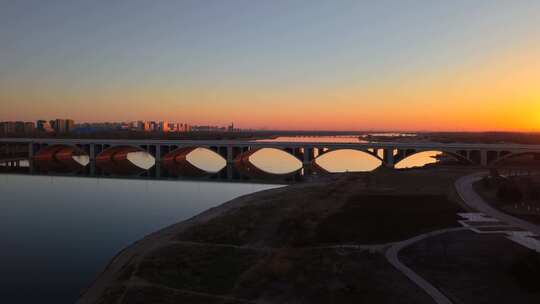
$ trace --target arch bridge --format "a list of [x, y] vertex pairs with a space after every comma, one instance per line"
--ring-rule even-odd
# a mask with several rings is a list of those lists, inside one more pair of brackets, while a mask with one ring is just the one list
[[[438, 151], [450, 155], [464, 163], [480, 167], [489, 167], [505, 159], [522, 154], [534, 154], [536, 158], [540, 160], [540, 145], [500, 144], [442, 143], [422, 142], [408, 142], [404, 143], [394, 142], [341, 143], [323, 142], [289, 142], [267, 141], [227, 140], [115, 140], [91, 139], [36, 139], [0, 138], [0, 147], [5, 150], [9, 150], [8, 146], [26, 147], [28, 159], [32, 162], [49, 155], [60, 162], [66, 162], [65, 152], [73, 151], [77, 154], [84, 153], [88, 156], [90, 173], [94, 173], [97, 167], [109, 167], [122, 170], [129, 166], [125, 161], [127, 153], [135, 151], [145, 151], [154, 157], [156, 162], [152, 172], [157, 177], [161, 176], [161, 166], [174, 170], [198, 174], [202, 173], [199, 169], [189, 164], [186, 160], [187, 154], [196, 148], [206, 148], [215, 152], [223, 157], [227, 163], [227, 171], [236, 168], [243, 172], [259, 174], [258, 169], [245, 160], [257, 150], [264, 148], [273, 148], [287, 152], [302, 162], [305, 173], [320, 169], [315, 162], [316, 157], [332, 151], [348, 149], [365, 152], [380, 160], [384, 166], [393, 168], [399, 161], [418, 153], [428, 151]], [[55, 151], [64, 151], [61, 155], [50, 154]], [[62, 150], [51, 147], [64, 147]]]

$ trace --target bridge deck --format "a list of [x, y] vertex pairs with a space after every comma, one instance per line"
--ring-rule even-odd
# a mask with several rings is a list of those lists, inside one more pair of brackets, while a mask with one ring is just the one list
[[507, 144], [509, 143], [498, 144], [452, 143], [424, 142], [369, 142], [347, 143], [341, 143], [317, 141], [307, 142], [267, 141], [231, 140], [151, 140], [147, 139], [143, 140], [117, 139], [61, 139], [39, 138], [0, 138], [0, 143], [11, 143], [28, 144], [32, 143], [49, 144], [63, 144], [70, 145], [81, 144], [132, 145], [136, 146], [145, 145], [166, 145], [208, 147], [212, 146], [229, 147], [279, 147], [283, 148], [294, 147], [323, 147], [346, 149], [346, 148], [365, 149], [375, 148], [376, 149], [430, 149], [437, 150], [456, 149], [471, 150], [475, 149], [482, 150], [507, 150], [527, 152], [528, 151], [540, 151], [540, 145]]

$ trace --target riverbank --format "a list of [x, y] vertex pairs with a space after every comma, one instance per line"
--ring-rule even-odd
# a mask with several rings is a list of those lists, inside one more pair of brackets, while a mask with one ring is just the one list
[[148, 236], [119, 253], [81, 298], [78, 303], [173, 303], [181, 301], [192, 303], [233, 303], [256, 302], [279, 303], [296, 301], [314, 303], [369, 301], [380, 303], [429, 303], [431, 298], [387, 262], [384, 256], [385, 244], [408, 238], [428, 231], [457, 226], [456, 213], [462, 210], [451, 191], [453, 180], [466, 173], [463, 169], [439, 168], [426, 170], [389, 171], [383, 170], [368, 174], [343, 174], [277, 189], [267, 190], [238, 198]]

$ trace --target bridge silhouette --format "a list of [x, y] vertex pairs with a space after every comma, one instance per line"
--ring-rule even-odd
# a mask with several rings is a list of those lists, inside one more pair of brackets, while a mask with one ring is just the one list
[[519, 155], [532, 154], [540, 160], [540, 145], [447, 143], [427, 142], [360, 142], [356, 143], [312, 142], [251, 141], [243, 140], [118, 140], [84, 139], [0, 138], [0, 158], [10, 159], [9, 151], [18, 153], [15, 159], [21, 159], [22, 150], [32, 166], [45, 171], [66, 170], [76, 170], [83, 165], [73, 160], [74, 156], [87, 155], [89, 160], [88, 167], [89, 173], [93, 175], [96, 170], [119, 174], [130, 172], [136, 168], [128, 159], [129, 153], [143, 151], [155, 157], [155, 164], [150, 173], [159, 178], [164, 171], [177, 175], [197, 176], [206, 174], [206, 172], [187, 161], [187, 155], [196, 148], [206, 148], [220, 155], [227, 163], [226, 175], [231, 176], [237, 173], [248, 176], [260, 176], [275, 175], [259, 169], [249, 161], [249, 157], [260, 149], [269, 148], [279, 149], [298, 159], [303, 164], [303, 175], [314, 171], [325, 172], [324, 168], [320, 167], [315, 161], [320, 156], [330, 152], [347, 149], [360, 151], [380, 160], [384, 166], [392, 168], [400, 161], [415, 154], [427, 151], [438, 151], [446, 154], [465, 164], [481, 167], [490, 167], [505, 159]]

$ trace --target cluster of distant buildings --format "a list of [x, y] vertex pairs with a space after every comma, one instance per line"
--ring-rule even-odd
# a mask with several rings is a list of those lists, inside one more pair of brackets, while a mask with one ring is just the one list
[[136, 122], [130, 122], [128, 125], [129, 130], [135, 131], [156, 132], [154, 131], [163, 132], [191, 132], [191, 125], [184, 123], [179, 123], [163, 121], [158, 122], [152, 121], [138, 121]]
[[188, 132], [192, 131], [192, 126], [186, 123], [179, 123], [164, 121], [135, 121], [131, 122], [113, 122], [91, 123], [84, 123], [77, 125], [79, 131], [83, 132], [100, 131], [129, 131], [152, 132]]
[[78, 130], [84, 132], [95, 130], [100, 131], [127, 131], [150, 132], [178, 133], [189, 132], [230, 132], [241, 131], [234, 127], [234, 123], [226, 127], [204, 125], [206, 126], [197, 126], [186, 123], [182, 123], [163, 121], [133, 121], [131, 122], [114, 122], [92, 123], [83, 123], [78, 125]]
[[13, 134], [31, 134], [37, 131], [48, 133], [69, 133], [74, 131], [76, 129], [74, 120], [70, 119], [58, 119], [49, 121], [43, 120], [39, 120], [36, 122], [14, 121], [10, 121], [0, 122], [0, 134], [8, 135]]
[[192, 129], [193, 131], [206, 132], [238, 132], [242, 130], [238, 128], [235, 128], [233, 123], [230, 124], [230, 125], [226, 127], [214, 126], [207, 125], [199, 126], [193, 126]]
[[180, 123], [164, 121], [144, 121], [122, 122], [83, 123], [77, 124], [71, 119], [57, 119], [49, 121], [41, 120], [34, 122], [14, 121], [0, 122], [0, 135], [24, 135], [33, 134], [36, 132], [61, 134], [77, 132], [84, 133], [122, 131], [149, 132], [173, 132], [177, 133], [190, 132], [233, 132], [241, 130], [235, 128], [233, 123], [227, 127], [213, 126], [193, 126], [187, 123]]

